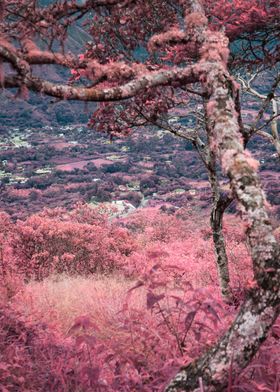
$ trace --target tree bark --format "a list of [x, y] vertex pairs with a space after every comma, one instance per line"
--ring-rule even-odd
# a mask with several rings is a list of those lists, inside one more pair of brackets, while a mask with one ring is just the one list
[[217, 268], [219, 277], [221, 292], [223, 299], [227, 302], [232, 302], [232, 295], [230, 285], [230, 278], [227, 254], [225, 240], [223, 232], [223, 216], [226, 209], [230, 204], [232, 200], [228, 195], [222, 193], [218, 185], [218, 181], [215, 175], [213, 179], [213, 172], [209, 176], [212, 189], [213, 197], [213, 203], [211, 212], [210, 223], [212, 231], [212, 235], [214, 246], [216, 258]]
[[[228, 195], [222, 193], [217, 175], [216, 158], [212, 151], [208, 151], [207, 158], [204, 162], [208, 172], [208, 176], [212, 192], [212, 206], [210, 219], [210, 223], [212, 231], [212, 236], [215, 250], [216, 262], [222, 296], [225, 302], [232, 303], [232, 295], [230, 287], [230, 278], [227, 253], [223, 230], [223, 217], [225, 210], [230, 204], [232, 200]], [[206, 129], [208, 137], [208, 144], [210, 147], [210, 125], [206, 117]], [[205, 112], [207, 112], [207, 104], [204, 105]]]
[[[166, 392], [183, 391], [193, 391], [198, 390], [199, 380], [203, 382], [206, 391], [224, 391], [228, 383], [230, 371], [233, 377], [241, 372], [247, 365], [257, 351], [261, 343], [266, 339], [268, 332], [279, 314], [280, 294], [280, 253], [265, 207], [265, 197], [256, 174], [257, 163], [244, 148], [237, 116], [235, 109], [236, 84], [227, 71], [224, 60], [228, 42], [223, 33], [217, 33], [209, 31], [206, 23], [197, 30], [197, 34], [202, 44], [200, 65], [205, 71], [203, 84], [209, 95], [209, 102], [207, 106], [207, 115], [210, 126], [210, 147], [213, 154], [219, 156], [223, 170], [229, 177], [232, 191], [237, 201], [244, 220], [248, 226], [247, 237], [251, 250], [254, 272], [255, 288], [248, 292], [247, 297], [236, 318], [229, 330], [211, 350], [186, 367], [183, 367], [167, 387]], [[192, 12], [204, 14], [203, 8], [198, 0], [188, 1]]]
[[216, 170], [215, 160], [213, 154], [209, 153], [207, 158], [202, 160], [204, 163], [208, 172], [208, 177], [212, 192], [212, 205], [210, 219], [210, 223], [215, 254], [216, 259], [216, 263], [222, 297], [225, 302], [230, 303], [233, 301], [230, 285], [230, 278], [226, 245], [223, 230], [223, 218], [225, 210], [231, 203], [233, 199], [227, 194], [222, 192], [220, 188]]

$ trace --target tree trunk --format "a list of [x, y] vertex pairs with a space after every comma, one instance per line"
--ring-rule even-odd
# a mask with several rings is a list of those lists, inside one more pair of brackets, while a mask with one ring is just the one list
[[[225, 301], [229, 303], [232, 302], [232, 295], [230, 287], [230, 277], [229, 273], [228, 260], [223, 232], [223, 215], [225, 210], [230, 204], [232, 200], [227, 194], [223, 194], [220, 187], [217, 175], [215, 156], [209, 151], [207, 163], [206, 164], [208, 172], [208, 176], [212, 192], [212, 207], [210, 221], [215, 252], [217, 268], [222, 296]], [[206, 128], [209, 132], [209, 126], [207, 123]]]
[[[216, 158], [214, 154], [207, 148], [207, 152], [203, 158], [204, 163], [208, 172], [208, 177], [212, 192], [212, 206], [210, 219], [210, 223], [212, 231], [212, 235], [215, 252], [217, 269], [222, 296], [225, 302], [232, 303], [232, 295], [230, 285], [230, 280], [228, 260], [225, 241], [223, 233], [223, 215], [226, 209], [233, 200], [226, 193], [222, 193], [217, 175]], [[210, 132], [211, 130], [209, 122], [206, 116], [205, 117], [206, 130], [208, 137], [208, 146], [210, 146]], [[207, 111], [207, 105], [204, 100], [204, 106], [205, 114]]]
[[229, 330], [211, 350], [186, 367], [182, 368], [166, 389], [167, 392], [182, 391], [199, 391], [199, 382], [204, 385], [205, 391], [223, 392], [228, 384], [230, 372], [233, 378], [242, 371], [251, 360], [259, 348], [260, 344], [266, 339], [268, 332], [279, 314], [280, 294], [280, 250], [273, 235], [273, 231], [265, 207], [265, 198], [257, 174], [257, 163], [244, 148], [235, 107], [236, 90], [238, 87], [227, 71], [226, 63], [228, 40], [222, 32], [214, 32], [209, 30], [203, 8], [198, 0], [189, 0], [190, 10], [198, 20], [197, 13], [201, 15], [201, 23], [195, 31], [197, 42], [201, 43], [201, 59], [198, 65], [203, 70], [201, 78], [204, 87], [208, 94], [207, 115], [210, 126], [209, 133], [211, 153], [220, 158], [222, 168], [229, 178], [232, 192], [238, 202], [238, 206], [247, 225], [247, 238], [250, 246], [254, 270], [255, 288], [248, 292], [247, 297], [236, 318]]
[[232, 200], [227, 195], [223, 195], [218, 189], [214, 197], [210, 220], [215, 251], [218, 272], [221, 290], [222, 295], [223, 299], [227, 302], [232, 302], [232, 295], [230, 287], [230, 278], [228, 264], [228, 259], [226, 249], [225, 241], [223, 233], [223, 215], [225, 210], [230, 204]]

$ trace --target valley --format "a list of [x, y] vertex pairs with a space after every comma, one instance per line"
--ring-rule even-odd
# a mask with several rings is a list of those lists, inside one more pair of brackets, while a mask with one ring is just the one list
[[[204, 209], [209, 207], [211, 202], [211, 193], [205, 168], [197, 153], [189, 142], [175, 137], [166, 131], [149, 128], [139, 129], [128, 137], [111, 140], [105, 135], [98, 133], [82, 124], [57, 127], [46, 126], [37, 130], [12, 128], [1, 133], [0, 144], [0, 207], [6, 211], [14, 218], [22, 218], [39, 211], [46, 207], [72, 207], [78, 202], [93, 204], [105, 203], [109, 205], [118, 201], [131, 204], [134, 208], [146, 206], [155, 206], [172, 211], [181, 207]], [[278, 216], [280, 201], [280, 167], [277, 163], [278, 158], [270, 145], [259, 138], [255, 137], [250, 146], [261, 163], [260, 170], [268, 198]], [[228, 190], [227, 181], [223, 180], [222, 186]]]

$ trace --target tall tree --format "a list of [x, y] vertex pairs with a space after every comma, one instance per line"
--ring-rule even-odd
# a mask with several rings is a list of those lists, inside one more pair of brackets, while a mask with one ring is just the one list
[[[279, 313], [280, 291], [280, 254], [265, 207], [265, 198], [257, 174], [258, 163], [244, 147], [257, 128], [248, 129], [243, 125], [240, 110], [240, 87], [233, 77], [233, 71], [242, 67], [250, 70], [257, 66], [265, 69], [279, 66], [279, 2], [275, 0], [220, 0], [215, 2], [208, 0], [155, 1], [113, 0], [59, 1], [39, 7], [36, 0], [23, 0], [20, 6], [16, 0], [1, 0], [1, 29], [0, 56], [2, 60], [1, 85], [5, 88], [19, 88], [21, 95], [26, 96], [29, 90], [61, 99], [88, 101], [121, 102], [117, 104], [104, 103], [93, 116], [92, 123], [114, 135], [123, 132], [123, 125], [136, 118], [139, 105], [145, 109], [145, 115], [152, 119], [157, 119], [181, 101], [187, 103], [191, 94], [201, 93], [205, 102], [206, 130], [212, 162], [219, 161], [224, 172], [230, 181], [232, 195], [236, 200], [247, 225], [247, 237], [251, 250], [255, 281], [229, 330], [213, 348], [177, 374], [166, 390], [171, 391], [181, 390], [194, 391], [199, 389], [198, 379], [207, 391], [223, 391], [227, 384], [229, 371], [236, 375], [246, 366], [258, 349]], [[76, 56], [67, 52], [64, 47], [65, 38], [70, 25], [87, 16], [92, 39], [81, 56]], [[36, 75], [33, 69], [38, 64], [56, 64], [72, 70], [72, 77], [68, 83], [57, 84]], [[257, 121], [275, 96], [279, 80], [278, 76], [271, 91], [263, 101]], [[102, 123], [102, 118], [113, 113], [119, 120]], [[6, 68], [5, 63], [9, 63], [10, 69]]]

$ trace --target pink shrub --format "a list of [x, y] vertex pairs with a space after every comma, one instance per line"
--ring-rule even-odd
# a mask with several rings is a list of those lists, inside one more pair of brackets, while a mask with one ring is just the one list
[[115, 226], [108, 221], [105, 216], [96, 211], [84, 206], [78, 206], [75, 210], [69, 213], [62, 209], [45, 211], [40, 214], [31, 216], [24, 221], [17, 222], [13, 244], [13, 250], [17, 268], [28, 278], [42, 279], [54, 273], [86, 274], [98, 272], [107, 273], [119, 267], [125, 258], [132, 252], [135, 246], [127, 230]]
[[[187, 277], [194, 287], [213, 287], [219, 293], [217, 269], [211, 230], [209, 226], [208, 218], [201, 216], [195, 219], [191, 216], [187, 219], [181, 216], [180, 211], [174, 216], [163, 213], [158, 210], [150, 208], [136, 213], [130, 216], [123, 222], [130, 231], [134, 234], [135, 240], [139, 245], [137, 250], [131, 254], [123, 268], [130, 275], [145, 276], [154, 264], [159, 264], [162, 268], [173, 266], [173, 271], [169, 272], [171, 278], [176, 280], [182, 276]], [[240, 292], [252, 278], [251, 259], [244, 241], [245, 237], [245, 231], [238, 218], [228, 216], [226, 221], [224, 230], [227, 248], [232, 287]]]

